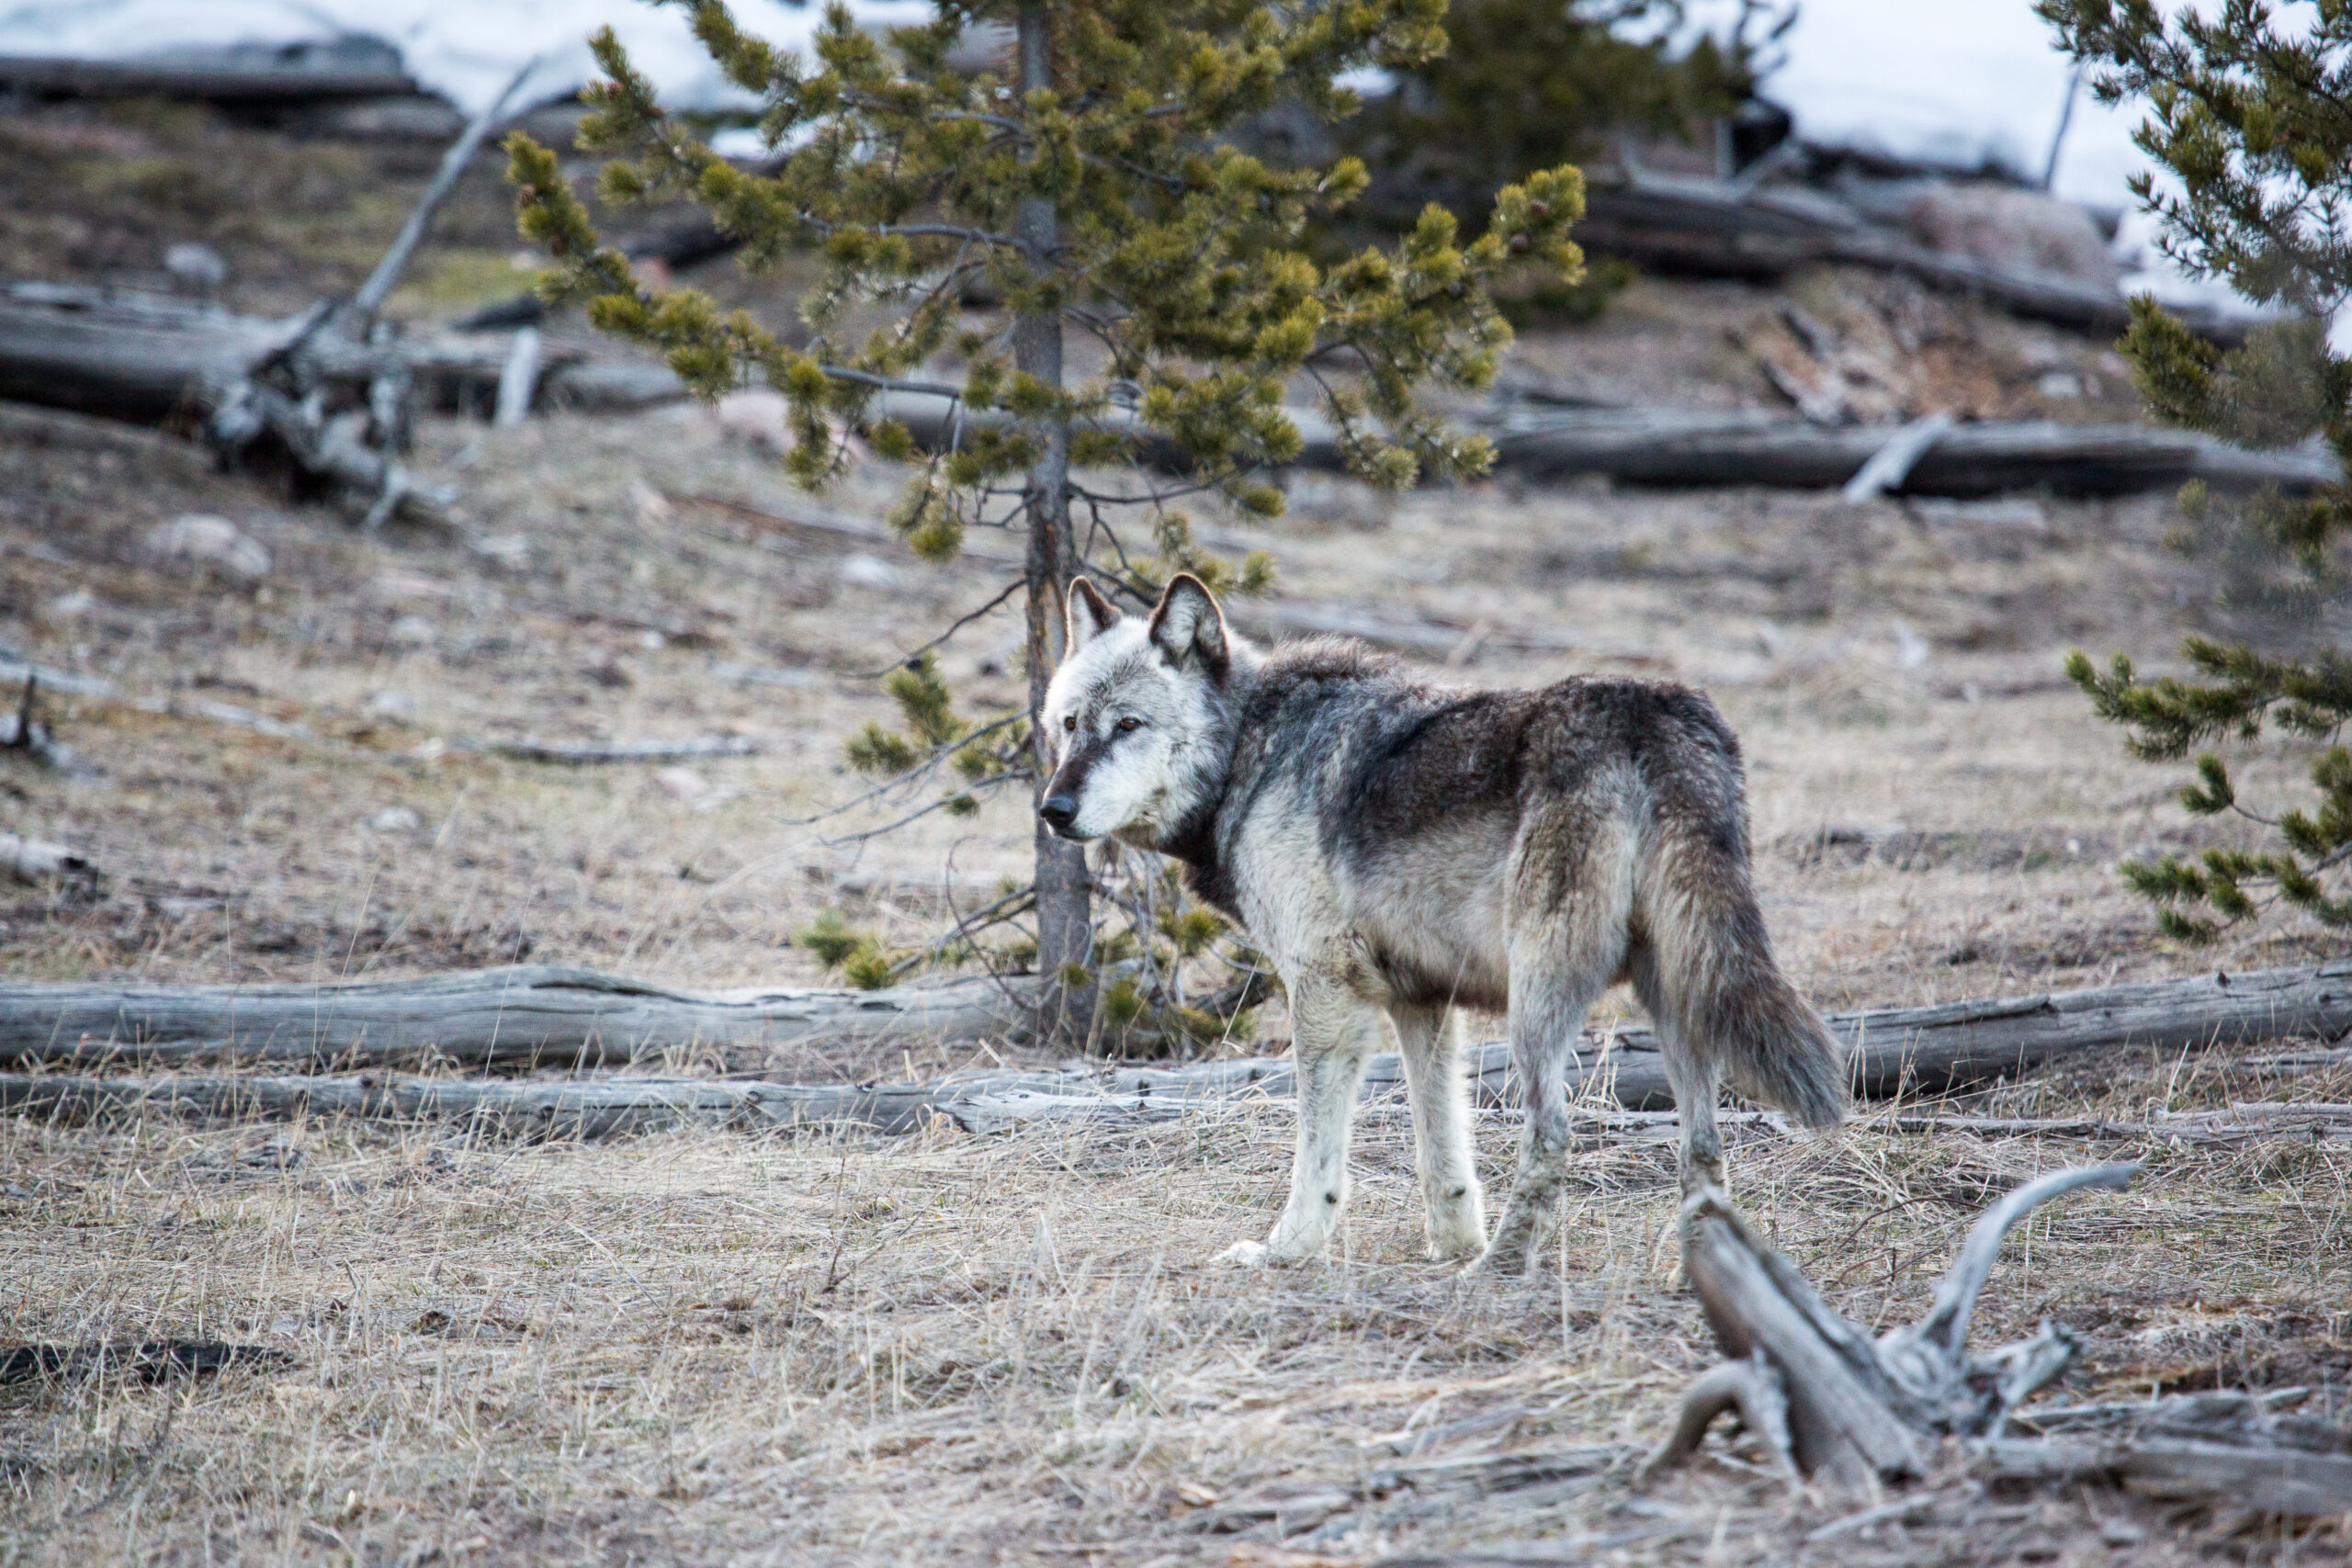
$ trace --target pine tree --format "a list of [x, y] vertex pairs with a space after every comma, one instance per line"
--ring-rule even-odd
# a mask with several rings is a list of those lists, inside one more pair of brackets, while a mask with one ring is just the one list
[[[760, 96], [773, 173], [729, 164], [664, 109], [607, 28], [591, 41], [605, 79], [588, 87], [580, 145], [607, 154], [600, 193], [609, 202], [684, 195], [704, 206], [757, 268], [795, 249], [820, 253], [824, 273], [800, 303], [805, 346], [690, 289], [650, 289], [598, 236], [551, 153], [518, 133], [507, 143], [524, 232], [552, 253], [548, 296], [585, 303], [593, 324], [658, 348], [696, 393], [713, 398], [753, 378], [784, 392], [794, 413], [790, 472], [815, 486], [844, 470], [856, 430], [883, 457], [920, 463], [892, 520], [914, 549], [944, 560], [973, 526], [1017, 527], [1026, 534], [1028, 721], [970, 728], [933, 693], [928, 666], [899, 695], [914, 738], [860, 737], [865, 761], [924, 769], [954, 756], [967, 773], [949, 803], [1005, 783], [1042, 784], [1044, 750], [1034, 723], [1054, 662], [1060, 596], [1080, 568], [1147, 601], [1176, 569], [1262, 585], [1267, 563], [1235, 570], [1196, 550], [1175, 494], [1210, 491], [1259, 515], [1279, 513], [1283, 496], [1262, 476], [1300, 448], [1285, 389], [1310, 388], [1360, 476], [1386, 486], [1481, 473], [1491, 460], [1484, 439], [1455, 436], [1419, 401], [1421, 386], [1484, 387], [1510, 337], [1486, 287], [1508, 262], [1532, 259], [1573, 275], [1582, 258], [1566, 235], [1583, 201], [1574, 167], [1540, 171], [1498, 193], [1485, 232], [1464, 243], [1453, 215], [1432, 207], [1396, 244], [1316, 263], [1305, 233], [1363, 190], [1359, 161], [1280, 170], [1231, 146], [1227, 131], [1281, 101], [1337, 120], [1360, 107], [1338, 78], [1362, 66], [1412, 67], [1443, 49], [1443, 0], [1044, 0], [1036, 5], [939, 0], [928, 23], [874, 35], [832, 7], [807, 60], [742, 32], [719, 0], [673, 0], [730, 82]], [[1038, 827], [1035, 843], [1035, 962], [1052, 985], [1046, 1026], [1063, 1034], [1087, 1028], [1098, 952], [1084, 857]], [[899, 394], [952, 399], [963, 434], [951, 449], [922, 455], [884, 399]], [[1175, 487], [1094, 483], [1090, 475], [1133, 462], [1145, 436], [1182, 453], [1190, 468]], [[1066, 338], [1091, 339], [1102, 372], [1084, 379], [1065, 372]], [[1129, 549], [1120, 516], [1146, 518], [1155, 550]], [[879, 309], [892, 319], [854, 341], [852, 311]], [[966, 313], [967, 295], [1001, 301], [992, 316]]]
[[1399, 91], [1364, 117], [1351, 140], [1380, 150], [1382, 163], [1415, 163], [1425, 180], [1445, 189], [1488, 192], [1529, 171], [1590, 157], [1617, 134], [1695, 139], [1709, 120], [1733, 112], [1777, 62], [1776, 45], [1796, 22], [1796, 6], [1746, 0], [1723, 37], [1702, 31], [1687, 40], [1685, 0], [1454, 0], [1447, 14], [1448, 49], [1405, 72]]
[[[2160, 248], [2191, 273], [2225, 279], [2237, 293], [2280, 314], [2229, 353], [2193, 334], [2149, 299], [2135, 299], [2124, 346], [2146, 401], [2164, 419], [2254, 446], [2279, 446], [2318, 435], [2352, 468], [2352, 363], [2330, 348], [2324, 328], [2352, 293], [2352, 3], [2330, 0], [2280, 6], [2242, 0], [2168, 17], [2150, 0], [2041, 0], [2039, 8], [2106, 102], [2142, 101], [2149, 110], [2135, 141], [2178, 184], [2176, 190], [2138, 176], [2133, 191], [2161, 224]], [[2352, 754], [2341, 742], [2352, 708], [2352, 659], [2338, 649], [2284, 659], [2192, 637], [2183, 647], [2196, 676], [2143, 682], [2120, 654], [2103, 674], [2078, 650], [2067, 668], [2102, 716], [2127, 728], [2131, 751], [2148, 760], [2177, 760], [2212, 741], [2251, 742], [2269, 728], [2311, 750], [2313, 802], [2274, 814], [2242, 804], [2223, 757], [2206, 750], [2181, 798], [2193, 814], [2238, 814], [2267, 825], [2275, 842], [2258, 852], [2211, 847], [2197, 857], [2124, 865], [2127, 880], [2158, 903], [2165, 931], [2198, 942], [2281, 900], [2329, 927], [2352, 926], [2352, 904], [2330, 873], [2352, 854]], [[2352, 521], [2352, 491], [2339, 485], [2299, 499], [2270, 492], [2227, 502], [2193, 485], [2181, 497], [2189, 542], [2222, 543], [2242, 568], [2249, 558], [2280, 567], [2261, 587], [2291, 587], [2308, 603], [2342, 591], [2338, 545]], [[2242, 571], [2241, 594], [2262, 573]]]

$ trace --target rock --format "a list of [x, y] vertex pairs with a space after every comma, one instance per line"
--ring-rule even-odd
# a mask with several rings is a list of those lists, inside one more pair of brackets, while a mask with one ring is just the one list
[[862, 552], [853, 552], [842, 559], [838, 569], [839, 581], [853, 586], [875, 589], [890, 589], [899, 584], [901, 575], [897, 568], [875, 556]]
[[632, 482], [629, 494], [637, 523], [641, 528], [661, 529], [667, 527], [675, 521], [675, 510], [672, 502], [657, 490], [641, 480]]
[[769, 389], [756, 388], [729, 392], [719, 400], [715, 412], [722, 434], [770, 449], [782, 450], [786, 445], [786, 418], [789, 405], [782, 394]]
[[695, 801], [708, 794], [710, 786], [707, 781], [693, 769], [681, 765], [663, 768], [653, 775], [657, 786], [672, 798], [682, 801]]
[[1923, 243], [1939, 250], [1967, 255], [2006, 270], [2055, 274], [2109, 289], [2119, 289], [2120, 274], [2094, 220], [2084, 209], [2040, 192], [1988, 181], [1932, 186], [1915, 198], [1905, 216], [1910, 230]]
[[475, 555], [498, 565], [519, 570], [528, 564], [530, 550], [529, 541], [525, 536], [510, 534], [478, 537], [471, 542], [470, 548]]
[[223, 517], [199, 513], [184, 513], [148, 530], [142, 539], [144, 550], [153, 559], [204, 568], [240, 581], [254, 581], [269, 574], [273, 561], [266, 547]]
[[1891, 629], [1896, 648], [1898, 665], [1905, 670], [1918, 670], [1928, 661], [1931, 652], [1930, 644], [1903, 619], [1897, 618], [1892, 622]]
[[366, 819], [366, 826], [372, 831], [389, 834], [414, 832], [421, 825], [422, 820], [418, 813], [407, 807], [391, 807], [377, 812]]
[[215, 297], [225, 283], [228, 276], [227, 263], [216, 250], [200, 243], [182, 242], [168, 246], [163, 265], [177, 288], [208, 300]]
[[391, 625], [389, 635], [394, 642], [415, 648], [428, 647], [437, 640], [438, 629], [435, 622], [424, 616], [413, 614], [400, 616]]
[[61, 622], [76, 619], [87, 615], [95, 608], [96, 601], [94, 594], [86, 589], [77, 589], [54, 596], [43, 608], [43, 618], [52, 622]]
[[404, 716], [411, 710], [411, 701], [404, 693], [391, 688], [374, 693], [368, 700], [368, 709], [370, 713], [389, 716]]

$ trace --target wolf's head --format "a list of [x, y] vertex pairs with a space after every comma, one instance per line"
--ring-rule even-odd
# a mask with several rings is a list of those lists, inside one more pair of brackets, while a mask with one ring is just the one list
[[1251, 660], [1251, 651], [1231, 636], [1214, 597], [1197, 577], [1179, 573], [1148, 619], [1126, 616], [1085, 579], [1074, 580], [1066, 601], [1067, 649], [1046, 696], [1042, 717], [1057, 765], [1038, 808], [1046, 824], [1062, 838], [1082, 841], [1112, 834], [1142, 847], [1153, 847], [1218, 788], [1230, 744], [1232, 688], [1238, 668]]

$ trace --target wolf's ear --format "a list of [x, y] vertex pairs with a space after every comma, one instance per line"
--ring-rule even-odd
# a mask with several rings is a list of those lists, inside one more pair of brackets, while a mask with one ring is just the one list
[[1065, 657], [1074, 656], [1085, 644], [1123, 619], [1123, 613], [1084, 576], [1072, 580], [1065, 603], [1066, 628]]
[[1230, 651], [1225, 619], [1210, 591], [1196, 576], [1181, 572], [1170, 581], [1149, 623], [1149, 637], [1171, 663], [1182, 666], [1193, 659], [1213, 678], [1222, 682], [1229, 668]]

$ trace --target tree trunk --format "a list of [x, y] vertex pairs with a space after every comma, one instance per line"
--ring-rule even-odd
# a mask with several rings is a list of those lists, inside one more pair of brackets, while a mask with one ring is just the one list
[[[1026, 507], [1030, 531], [1026, 567], [1029, 709], [1035, 772], [1033, 804], [1041, 799], [1051, 768], [1051, 745], [1042, 722], [1042, 710], [1058, 645], [1057, 626], [1076, 560], [1067, 491], [1070, 431], [1067, 414], [1057, 412], [1045, 423], [1043, 451], [1026, 477]], [[1090, 963], [1092, 944], [1089, 876], [1082, 848], [1056, 837], [1039, 818], [1034, 819], [1040, 991], [1039, 1037], [1075, 1043], [1083, 1038], [1091, 1012], [1091, 987], [1064, 985], [1065, 970]], [[1058, 392], [1063, 384], [1062, 322], [1057, 307], [1023, 316], [1015, 328], [1016, 367]], [[1018, 14], [1018, 45], [1022, 91], [1027, 94], [1051, 85], [1051, 42], [1048, 15], [1042, 6], [1027, 6]], [[1033, 273], [1041, 278], [1051, 276], [1057, 236], [1057, 214], [1052, 200], [1032, 197], [1020, 202], [1016, 231]]]

